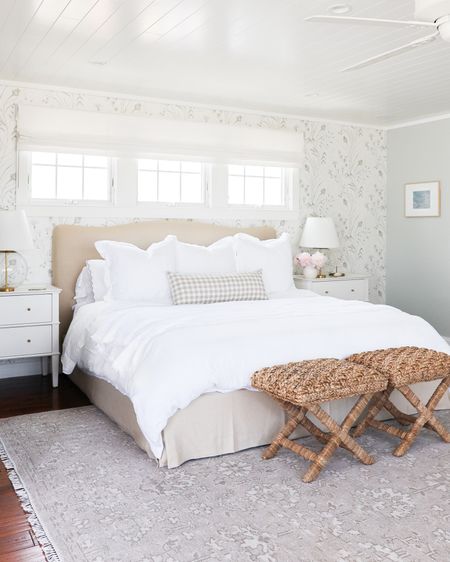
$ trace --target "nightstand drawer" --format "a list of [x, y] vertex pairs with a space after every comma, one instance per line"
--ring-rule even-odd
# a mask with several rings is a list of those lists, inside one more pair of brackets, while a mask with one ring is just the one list
[[52, 325], [46, 326], [28, 326], [8, 328], [0, 328], [0, 357], [5, 357], [22, 356], [40, 354], [52, 354]]
[[347, 300], [354, 300], [369, 301], [368, 288], [369, 290], [368, 277], [358, 276], [349, 274], [348, 276], [334, 279], [327, 278], [323, 279], [319, 278], [311, 279], [306, 279], [301, 276], [294, 276], [295, 286], [300, 289], [310, 290], [322, 296], [327, 296]]
[[49, 293], [43, 295], [36, 295], [4, 296], [0, 297], [0, 325], [15, 325], [52, 322], [52, 297]]
[[356, 281], [347, 281], [331, 282], [317, 283], [314, 288], [315, 292], [324, 296], [328, 296], [348, 300], [356, 299], [354, 300], [364, 300], [367, 298], [366, 291], [366, 285], [364, 281], [354, 280]]

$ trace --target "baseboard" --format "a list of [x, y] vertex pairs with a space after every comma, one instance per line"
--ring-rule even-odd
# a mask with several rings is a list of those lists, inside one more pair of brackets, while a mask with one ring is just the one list
[[41, 374], [41, 362], [40, 358], [32, 357], [34, 358], [21, 359], [4, 361], [0, 361], [0, 379], [33, 375]]

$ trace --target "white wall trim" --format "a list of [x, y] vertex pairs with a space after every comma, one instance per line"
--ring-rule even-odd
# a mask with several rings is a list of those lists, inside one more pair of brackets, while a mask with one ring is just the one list
[[[96, 206], [71, 205], [63, 206], [17, 205], [17, 209], [24, 209], [29, 217], [52, 218], [76, 217], [113, 219], [118, 218], [128, 218], [131, 222], [135, 216], [141, 219], [180, 219], [213, 220], [229, 220], [274, 221], [298, 221], [300, 217], [300, 210], [296, 208], [291, 209], [283, 208], [279, 210], [252, 207], [246, 208], [239, 206], [218, 207], [200, 206], [196, 207], [192, 206], [137, 203], [135, 206], [126, 207]], [[299, 199], [296, 192], [295, 201]]]
[[82, 94], [87, 95], [94, 95], [128, 100], [171, 105], [183, 105], [202, 109], [235, 112], [251, 115], [257, 115], [263, 118], [277, 117], [278, 118], [323, 123], [332, 123], [338, 125], [369, 128], [380, 130], [388, 130], [388, 126], [370, 122], [361, 122], [319, 117], [315, 116], [293, 113], [272, 111], [270, 108], [258, 110], [243, 106], [231, 106], [209, 103], [196, 102], [179, 99], [174, 99], [160, 98], [148, 96], [139, 96], [132, 93], [117, 92], [69, 87], [50, 84], [46, 84], [8, 80], [0, 79], [0, 86], [7, 86], [19, 88], [30, 88], [44, 90], [49, 90]]
[[435, 115], [402, 122], [395, 123], [391, 125], [386, 125], [385, 128], [386, 131], [392, 130], [409, 127], [430, 123], [438, 121], [450, 119], [450, 113], [445, 113], [443, 114]]
[[445, 340], [446, 340], [449, 345], [450, 345], [450, 336], [446, 337], [447, 336], [443, 336]]

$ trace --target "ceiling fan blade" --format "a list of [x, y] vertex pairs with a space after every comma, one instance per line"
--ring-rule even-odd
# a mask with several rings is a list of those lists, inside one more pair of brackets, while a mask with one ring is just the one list
[[399, 26], [414, 27], [425, 27], [429, 28], [431, 27], [436, 28], [436, 24], [433, 22], [410, 20], [396, 20], [373, 18], [352, 17], [342, 16], [334, 16], [315, 15], [305, 18], [305, 21], [313, 22], [358, 24], [375, 25], [385, 25], [399, 27]]
[[403, 53], [425, 44], [427, 44], [435, 40], [439, 35], [439, 31], [437, 31], [430, 35], [421, 38], [397, 48], [387, 51], [381, 54], [364, 60], [356, 64], [347, 67], [341, 70], [341, 72], [351, 71], [365, 67], [369, 65], [377, 63], [381, 61]]

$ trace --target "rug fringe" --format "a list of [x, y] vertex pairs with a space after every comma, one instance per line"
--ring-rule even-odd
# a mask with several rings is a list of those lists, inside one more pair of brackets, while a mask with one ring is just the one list
[[36, 513], [29, 497], [28, 493], [19, 476], [12, 461], [7, 454], [6, 449], [0, 438], [0, 460], [4, 465], [15, 492], [19, 499], [22, 508], [27, 515], [27, 519], [39, 544], [43, 551], [47, 562], [62, 562], [46, 533]]

